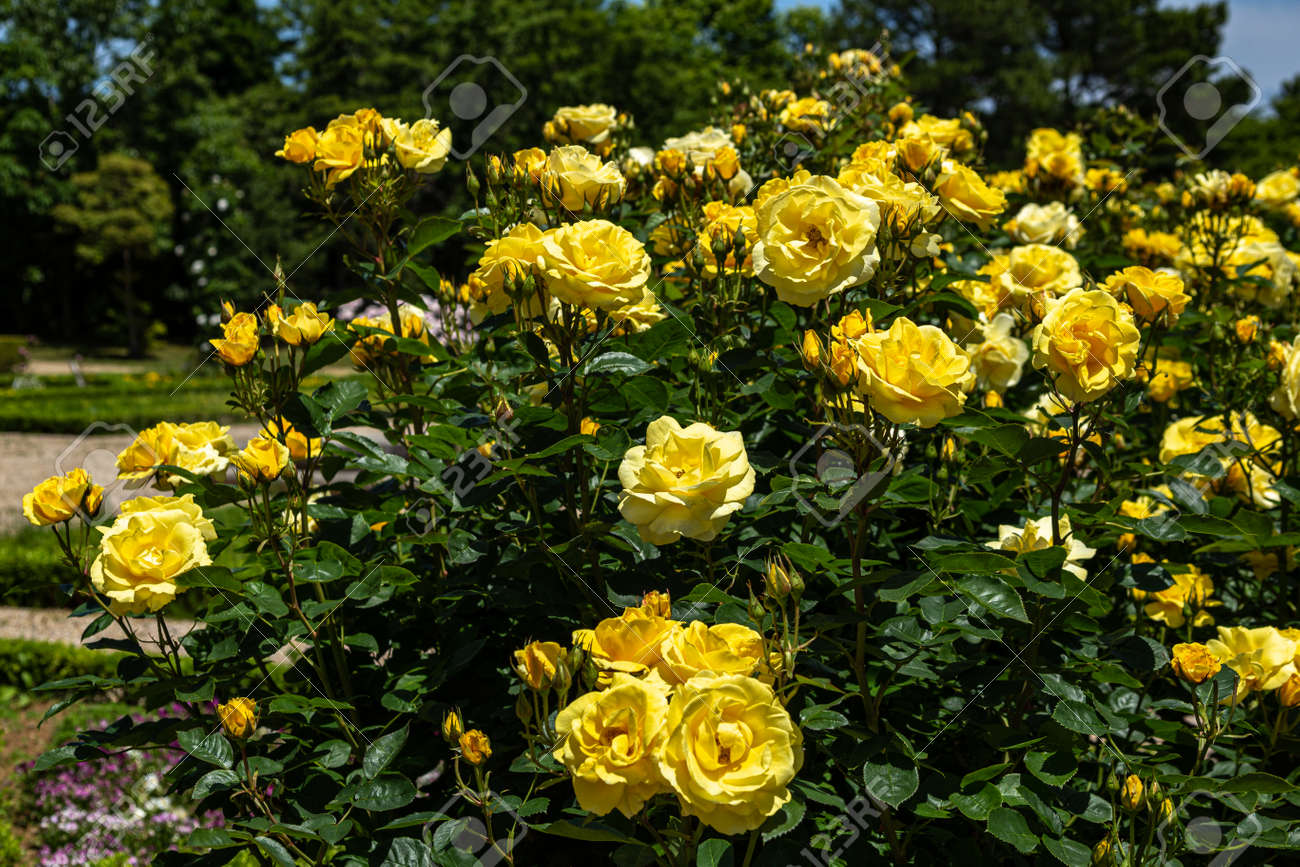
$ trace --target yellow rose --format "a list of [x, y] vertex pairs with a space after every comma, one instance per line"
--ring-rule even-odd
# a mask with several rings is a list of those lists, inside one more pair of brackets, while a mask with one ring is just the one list
[[295, 131], [285, 136], [284, 145], [275, 155], [293, 163], [304, 164], [313, 160], [316, 155], [317, 142], [319, 135], [314, 127], [307, 127]]
[[669, 703], [663, 687], [623, 674], [615, 674], [607, 690], [585, 694], [561, 710], [556, 719], [557, 745], [552, 755], [570, 772], [578, 802], [585, 811], [604, 816], [616, 808], [628, 819], [637, 814], [652, 796], [670, 791], [659, 768], [658, 757], [665, 737]]
[[408, 125], [397, 121], [391, 134], [398, 163], [405, 169], [412, 169], [421, 174], [436, 173], [442, 169], [450, 152], [452, 141], [452, 132], [449, 128], [443, 129], [435, 119], [423, 118]]
[[546, 163], [547, 155], [542, 149], [535, 147], [516, 151], [512, 156], [512, 162], [516, 181], [522, 182], [526, 179], [534, 183], [540, 182], [541, 174]]
[[1028, 141], [1024, 169], [1025, 176], [1034, 177], [1045, 176], [1050, 180], [1061, 182], [1068, 186], [1078, 186], [1083, 184], [1085, 178], [1081, 136], [1076, 133], [1063, 134], [1052, 128], [1040, 128], [1033, 131]]
[[924, 113], [920, 118], [905, 125], [900, 131], [900, 136], [905, 137], [919, 134], [927, 136], [938, 144], [959, 153], [972, 149], [974, 144], [970, 131], [964, 128], [960, 118], [940, 118]]
[[109, 528], [101, 528], [100, 552], [90, 569], [90, 580], [96, 590], [110, 599], [110, 611], [118, 615], [157, 612], [186, 589], [176, 583], [179, 576], [191, 570], [211, 563], [202, 529], [192, 520], [184, 509], [172, 508], [123, 513]]
[[471, 729], [461, 734], [458, 741], [462, 756], [473, 765], [482, 765], [492, 754], [491, 743], [487, 735], [480, 730]]
[[604, 208], [622, 199], [627, 182], [614, 163], [604, 161], [581, 146], [571, 145], [554, 148], [547, 157], [541, 172], [541, 185], [550, 197], [572, 213], [580, 213], [586, 204], [596, 209]]
[[[1150, 378], [1147, 384], [1148, 394], [1156, 401], [1162, 403], [1167, 402], [1179, 392], [1191, 386], [1195, 381], [1193, 368], [1189, 362], [1166, 358], [1159, 361], [1156, 375]], [[1146, 378], [1148, 371], [1144, 366], [1138, 369], [1139, 378]]]
[[667, 314], [652, 291], [647, 287], [638, 301], [612, 308], [608, 311], [612, 320], [619, 322], [613, 333], [617, 336], [645, 331], [654, 324], [667, 318]]
[[[1023, 527], [1011, 525], [1000, 525], [998, 541], [986, 543], [986, 547], [997, 550], [1009, 551], [1017, 555], [1053, 547], [1052, 525], [1050, 515], [1037, 519], [1027, 519]], [[1059, 521], [1059, 528], [1066, 553], [1066, 560], [1061, 568], [1083, 581], [1087, 581], [1087, 571], [1081, 562], [1092, 558], [1096, 552], [1074, 536], [1068, 516], [1062, 515]]]
[[[619, 672], [641, 676], [660, 662], [659, 649], [663, 640], [678, 624], [655, 609], [644, 606], [626, 608], [620, 616], [600, 621], [592, 632], [587, 648], [597, 668], [607, 676]], [[581, 646], [577, 632], [574, 636], [575, 645]]]
[[1300, 350], [1300, 337], [1297, 337], [1290, 346], [1283, 344], [1285, 350], [1279, 385], [1270, 395], [1270, 406], [1286, 419], [1293, 420], [1300, 416]]
[[663, 638], [654, 672], [668, 685], [677, 686], [702, 673], [751, 675], [757, 668], [765, 656], [762, 635], [740, 624], [724, 623], [710, 626], [698, 620], [672, 630]]
[[654, 545], [670, 544], [683, 536], [704, 541], [713, 540], [754, 490], [755, 472], [749, 463], [742, 435], [738, 432], [720, 432], [700, 421], [683, 429], [676, 420], [665, 415], [647, 426], [646, 445], [631, 447], [626, 453], [618, 471], [623, 488], [618, 506], [623, 517], [636, 526], [642, 538]]
[[558, 662], [565, 652], [562, 646], [555, 642], [545, 642], [533, 641], [522, 649], [514, 651], [514, 669], [523, 682], [532, 689], [537, 690], [549, 689], [556, 676]]
[[1028, 314], [1042, 316], [1046, 305], [1050, 300], [1082, 285], [1082, 277], [1078, 262], [1073, 255], [1052, 244], [1028, 244], [1012, 248], [1003, 259], [997, 259], [990, 277], [990, 285], [1006, 303], [1019, 307]]
[[1176, 274], [1163, 271], [1154, 271], [1143, 266], [1132, 266], [1110, 275], [1104, 283], [1104, 288], [1118, 299], [1127, 301], [1137, 319], [1144, 322], [1154, 322], [1159, 320], [1166, 325], [1174, 324], [1190, 300], [1190, 296], [1186, 293], [1182, 279]]
[[1182, 243], [1178, 236], [1169, 233], [1154, 231], [1149, 232], [1141, 228], [1134, 228], [1125, 233], [1121, 243], [1127, 254], [1148, 264], [1171, 263], [1182, 253]]
[[978, 339], [965, 344], [977, 381], [985, 387], [1003, 391], [1017, 384], [1020, 380], [1024, 365], [1029, 357], [1029, 349], [1025, 342], [1012, 334], [1016, 320], [1008, 313], [997, 313], [988, 324], [979, 328]]
[[941, 173], [935, 182], [933, 190], [949, 213], [960, 221], [974, 224], [982, 231], [986, 231], [992, 222], [1006, 207], [1006, 196], [1001, 190], [987, 185], [975, 171], [953, 160], [944, 160], [941, 164]]
[[166, 462], [174, 447], [172, 440], [172, 424], [163, 422], [139, 433], [136, 438], [116, 459], [119, 478], [130, 479], [141, 479], [153, 474], [156, 467]]
[[[198, 476], [210, 476], [225, 470], [229, 463], [228, 456], [237, 449], [227, 427], [211, 421], [190, 423], [170, 423], [173, 449], [164, 462], [188, 471]], [[176, 480], [169, 474], [165, 474], [156, 481], [161, 486], [173, 486]]]
[[259, 336], [257, 320], [254, 315], [246, 312], [234, 313], [230, 320], [222, 325], [224, 339], [209, 339], [218, 356], [226, 363], [236, 367], [245, 365], [254, 357], [259, 345]]
[[575, 306], [609, 310], [642, 300], [651, 272], [651, 261], [641, 242], [628, 230], [605, 220], [586, 220], [547, 231], [542, 240], [542, 259], [548, 291], [561, 301]]
[[1209, 445], [1222, 441], [1222, 419], [1210, 417], [1187, 417], [1170, 423], [1163, 432], [1158, 456], [1161, 463], [1169, 463], [1173, 458], [1184, 455], [1196, 454]]
[[197, 528], [204, 541], [214, 541], [217, 535], [213, 522], [203, 514], [201, 507], [195, 502], [193, 494], [185, 494], [180, 496], [147, 496], [137, 497], [124, 501], [119, 507], [119, 520], [124, 516], [149, 512], [165, 512], [170, 511], [179, 512], [183, 519]]
[[267, 436], [260, 436], [251, 440], [244, 449], [232, 457], [232, 461], [238, 469], [241, 477], [255, 483], [267, 483], [279, 478], [290, 461], [290, 450], [275, 438]]
[[1205, 645], [1198, 643], [1181, 643], [1174, 646], [1171, 653], [1171, 666], [1175, 674], [1183, 680], [1193, 684], [1199, 684], [1216, 675], [1222, 667]]
[[1273, 627], [1238, 627], [1218, 627], [1218, 638], [1206, 642], [1206, 647], [1218, 662], [1231, 668], [1239, 677], [1236, 695], [1239, 699], [1249, 692], [1277, 689], [1296, 673], [1295, 660], [1297, 641], [1285, 636]]
[[1271, 208], [1282, 208], [1288, 203], [1300, 196], [1300, 180], [1291, 170], [1280, 170], [1269, 174], [1262, 178], [1256, 186], [1254, 196], [1255, 200]]
[[288, 420], [282, 420], [278, 423], [273, 420], [262, 428], [259, 435], [281, 441], [287, 446], [291, 458], [295, 461], [304, 461], [314, 457], [319, 457], [322, 449], [322, 439], [318, 437], [309, 437], [296, 429]]
[[802, 765], [802, 735], [774, 694], [772, 688], [751, 677], [731, 674], [715, 676], [700, 675], [679, 687], [670, 704], [666, 724], [668, 734], [659, 756], [660, 771], [678, 797], [683, 815], [698, 816], [704, 824], [724, 834], [738, 834], [755, 829], [790, 800], [789, 785]]
[[810, 96], [797, 100], [785, 106], [780, 112], [778, 120], [786, 129], [814, 134], [824, 132], [829, 126], [831, 111], [831, 105], [823, 100]]
[[930, 325], [919, 326], [905, 317], [898, 317], [887, 331], [876, 331], [864, 335], [852, 344], [857, 353], [858, 389], [874, 409], [896, 424], [914, 423], [926, 428], [932, 427], [945, 418], [960, 414], [968, 393], [975, 383], [970, 356], [937, 327]]
[[798, 306], [808, 306], [871, 279], [880, 257], [874, 246], [881, 213], [875, 202], [847, 190], [829, 176], [804, 176], [789, 183], [774, 181], [763, 186], [774, 188], [766, 196], [762, 190], [755, 205], [758, 237], [752, 252], [754, 274], [764, 283], [775, 288], [779, 300]]
[[[712, 280], [721, 273], [728, 274], [740, 273], [746, 276], [753, 276], [752, 246], [757, 236], [757, 220], [754, 210], [747, 206], [732, 206], [723, 202], [710, 202], [703, 207], [707, 222], [697, 238], [695, 246], [704, 258], [703, 274]], [[735, 241], [738, 231], [744, 240], [738, 265]], [[719, 266], [718, 251], [715, 247], [722, 247], [721, 270]]]
[[1083, 231], [1076, 216], [1061, 202], [1052, 202], [1046, 205], [1027, 203], [1004, 228], [1013, 239], [1022, 244], [1061, 244], [1070, 249], [1074, 249]]
[[882, 222], [892, 225], [899, 234], [909, 234], [922, 227], [935, 221], [942, 213], [942, 208], [938, 200], [917, 182], [905, 182], [895, 174], [889, 173], [878, 175], [871, 173], [856, 174], [848, 173], [846, 168], [839, 177], [839, 182], [847, 188], [875, 202], [880, 210]]
[[340, 118], [330, 122], [326, 129], [319, 137], [316, 143], [314, 170], [326, 173], [326, 187], [331, 188], [341, 181], [351, 176], [364, 163], [364, 132], [358, 125], [344, 121]]
[[102, 505], [103, 488], [93, 483], [91, 477], [84, 469], [76, 468], [61, 476], [51, 477], [40, 483], [30, 492], [24, 495], [22, 502], [23, 515], [35, 526], [46, 526], [66, 522], [79, 513], [92, 517], [98, 513]]
[[603, 156], [607, 156], [613, 145], [611, 134], [618, 124], [617, 110], [606, 104], [591, 104], [558, 108], [548, 127], [552, 133], [547, 139], [565, 145], [581, 145]]
[[1234, 323], [1234, 329], [1239, 342], [1246, 344], [1254, 342], [1258, 334], [1261, 323], [1260, 317], [1254, 315], [1250, 315], [1239, 319]]
[[227, 702], [218, 705], [218, 714], [223, 728], [228, 735], [239, 740], [247, 739], [255, 732], [257, 724], [257, 705], [253, 699], [245, 697], [236, 697]]
[[286, 343], [293, 346], [309, 346], [317, 342], [324, 334], [333, 330], [335, 322], [327, 313], [318, 312], [314, 303], [306, 302], [297, 306], [292, 313], [285, 315], [274, 305], [275, 314], [271, 321], [274, 334]]
[[1223, 604], [1209, 598], [1215, 592], [1212, 580], [1192, 564], [1187, 571], [1171, 576], [1174, 582], [1170, 587], [1160, 591], [1149, 592], [1134, 590], [1133, 595], [1139, 601], [1151, 600], [1144, 606], [1144, 611], [1150, 619], [1167, 624], [1170, 628], [1180, 628], [1186, 622], [1185, 609], [1191, 608], [1193, 615], [1193, 626], [1211, 625], [1214, 619], [1205, 609]]
[[1136, 812], [1144, 805], [1144, 787], [1140, 778], [1136, 775], [1128, 775], [1121, 788], [1120, 799], [1121, 807], [1130, 812]]
[[1067, 398], [1076, 402], [1088, 402], [1103, 396], [1121, 381], [1132, 375], [1140, 341], [1140, 334], [1130, 314], [1118, 305], [1112, 296], [1101, 290], [1086, 290], [1079, 288], [1049, 302], [1043, 320], [1033, 331], [1034, 366], [1047, 368], [1052, 374], [1056, 388]]
[[[475, 321], [482, 321], [488, 314], [496, 315], [506, 312], [515, 301], [510, 295], [508, 284], [521, 280], [530, 273], [535, 273], [541, 263], [543, 231], [531, 223], [522, 223], [514, 226], [500, 238], [489, 241], [475, 271], [468, 278], [476, 302], [471, 314]], [[522, 298], [519, 302], [524, 318], [534, 318], [544, 314], [547, 306], [537, 292], [534, 296]]]

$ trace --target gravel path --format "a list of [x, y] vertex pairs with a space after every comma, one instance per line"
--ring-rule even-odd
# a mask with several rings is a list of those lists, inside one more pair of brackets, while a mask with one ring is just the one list
[[[81, 635], [92, 619], [85, 617], [71, 618], [69, 610], [53, 609], [35, 609], [5, 606], [0, 606], [0, 638], [11, 638], [73, 644], [82, 644]], [[158, 630], [156, 620], [148, 617], [134, 620], [132, 626], [148, 650], [158, 641]], [[195, 627], [195, 621], [167, 618], [167, 626], [173, 638], [178, 640]], [[91, 638], [92, 642], [101, 638], [126, 639], [125, 633], [114, 623], [107, 629]]]

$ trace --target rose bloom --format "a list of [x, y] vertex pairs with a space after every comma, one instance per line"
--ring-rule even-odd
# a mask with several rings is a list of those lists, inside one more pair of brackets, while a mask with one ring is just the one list
[[831, 177], [802, 175], [789, 184], [770, 182], [763, 189], [773, 188], [766, 197], [761, 190], [755, 205], [758, 238], [752, 252], [754, 273], [762, 282], [775, 288], [779, 300], [798, 306], [808, 306], [870, 279], [880, 256], [874, 247], [881, 214], [876, 203], [845, 189]]
[[1257, 183], [1254, 196], [1255, 200], [1270, 208], [1282, 208], [1288, 203], [1300, 196], [1300, 180], [1291, 170], [1281, 170], [1268, 174]]
[[282, 442], [287, 446], [291, 458], [295, 461], [303, 461], [320, 455], [322, 447], [322, 439], [318, 437], [310, 437], [299, 431], [287, 420], [282, 419], [279, 423], [273, 420], [259, 431], [259, 436], [272, 438]]
[[919, 172], [934, 163], [942, 161], [948, 154], [948, 150], [926, 135], [918, 133], [898, 138], [895, 143], [898, 155], [898, 160], [912, 172]]
[[253, 314], [245, 312], [234, 313], [229, 321], [222, 325], [224, 339], [210, 339], [209, 343], [213, 346], [216, 353], [224, 362], [236, 367], [245, 365], [254, 357], [259, 345], [259, 335], [257, 319]]
[[364, 163], [364, 132], [349, 115], [343, 115], [330, 122], [326, 130], [317, 138], [313, 170], [326, 173], [326, 187], [331, 188], [341, 181], [351, 176]]
[[307, 127], [295, 131], [285, 136], [284, 146], [274, 154], [293, 163], [304, 164], [313, 160], [316, 155], [317, 142], [319, 135], [314, 127]]
[[994, 218], [1006, 208], [1006, 196], [1001, 190], [988, 186], [975, 171], [953, 160], [942, 160], [940, 176], [936, 179], [933, 189], [951, 215], [963, 222], [975, 224], [982, 231], [986, 231]]
[[119, 508], [118, 521], [124, 516], [149, 512], [178, 511], [182, 513], [186, 520], [197, 528], [206, 542], [216, 540], [217, 534], [213, 522], [203, 514], [201, 507], [194, 501], [194, 494], [185, 494], [178, 496], [163, 495], [137, 497], [124, 501]]
[[892, 225], [901, 234], [934, 222], [942, 213], [942, 207], [937, 199], [916, 182], [905, 182], [895, 174], [850, 173], [851, 166], [840, 172], [839, 181], [845, 187], [875, 202], [880, 210], [882, 222]]
[[238, 469], [241, 477], [257, 483], [271, 482], [278, 478], [290, 462], [290, 451], [284, 444], [270, 436], [260, 436], [251, 440], [243, 450], [231, 457], [231, 461]]
[[[1231, 433], [1225, 436], [1225, 424], [1222, 416], [1195, 416], [1176, 420], [1168, 425], [1162, 435], [1158, 456], [1161, 463], [1169, 463], [1174, 457], [1198, 453], [1208, 446], [1232, 439], [1245, 443], [1258, 454], [1267, 453], [1279, 443], [1281, 435], [1276, 428], [1262, 423], [1251, 413], [1233, 412], [1231, 416]], [[1235, 458], [1223, 457], [1225, 464], [1236, 463]]]
[[556, 642], [547, 642], [533, 641], [523, 648], [514, 652], [514, 669], [523, 682], [533, 690], [548, 689], [556, 676], [558, 660], [564, 655], [564, 648]]
[[1239, 700], [1248, 692], [1277, 689], [1296, 672], [1295, 659], [1297, 642], [1270, 626], [1252, 628], [1238, 627], [1218, 627], [1218, 638], [1206, 642], [1206, 647], [1218, 662], [1231, 668], [1239, 677], [1235, 698]]
[[93, 483], [89, 473], [84, 469], [76, 468], [61, 476], [51, 477], [40, 483], [30, 492], [23, 496], [22, 509], [24, 515], [34, 526], [48, 526], [68, 521], [80, 512], [90, 516], [97, 514], [103, 502], [103, 488]]
[[481, 765], [492, 755], [491, 742], [485, 733], [477, 729], [471, 729], [460, 734], [458, 742], [462, 756], [473, 765]]
[[792, 798], [788, 788], [803, 762], [801, 733], [769, 686], [753, 678], [737, 674], [697, 676], [679, 687], [670, 704], [666, 724], [668, 734], [658, 758], [661, 772], [677, 795], [683, 815], [699, 817], [704, 824], [724, 834], [740, 834], [757, 828]]
[[562, 226], [545, 233], [540, 245], [547, 288], [556, 299], [578, 307], [599, 308], [608, 310], [641, 300], [651, 273], [650, 258], [641, 242], [628, 230], [606, 220], [587, 220]]
[[1061, 298], [1049, 302], [1043, 320], [1033, 331], [1034, 366], [1047, 368], [1053, 376], [1055, 386], [1065, 397], [1076, 402], [1090, 402], [1109, 392], [1117, 383], [1132, 376], [1141, 336], [1131, 314], [1119, 306], [1112, 296], [1101, 290], [1085, 290], [1073, 289]]
[[585, 205], [600, 208], [618, 202], [622, 198], [626, 188], [626, 181], [614, 163], [602, 161], [600, 157], [578, 145], [555, 147], [549, 154], [541, 171], [540, 184], [550, 197], [572, 213], [581, 213]]
[[1008, 313], [997, 313], [988, 324], [981, 327], [979, 339], [965, 344], [977, 379], [985, 388], [992, 388], [1000, 392], [1017, 384], [1020, 380], [1024, 365], [1029, 357], [1029, 349], [1025, 342], [1012, 334], [1016, 320]]
[[589, 104], [591, 105], [567, 106], [559, 108], [545, 129], [548, 141], [569, 145], [581, 145], [603, 156], [607, 156], [613, 144], [611, 134], [617, 125], [617, 110], [611, 106], [604, 104]]
[[[1158, 364], [1156, 375], [1147, 381], [1147, 391], [1153, 400], [1162, 403], [1168, 402], [1180, 392], [1190, 387], [1195, 383], [1194, 371], [1190, 363], [1172, 358], [1161, 358]], [[1139, 380], [1147, 378], [1148, 371], [1145, 366], [1137, 369]]]
[[797, 100], [785, 106], [781, 111], [778, 118], [781, 125], [787, 129], [800, 132], [821, 133], [828, 128], [831, 112], [830, 103], [812, 96], [808, 96]]
[[[229, 463], [228, 455], [235, 450], [235, 444], [229, 435], [229, 428], [214, 422], [202, 422], [181, 424], [163, 422], [140, 433], [132, 444], [117, 457], [119, 478], [142, 479], [152, 475], [159, 465], [177, 466], [199, 476], [210, 476], [225, 470]], [[160, 472], [154, 482], [160, 487], [172, 488], [177, 480], [170, 474]]]
[[335, 321], [326, 313], [318, 312], [313, 302], [300, 303], [291, 313], [285, 315], [278, 305], [272, 305], [268, 308], [267, 317], [276, 336], [287, 344], [294, 346], [309, 346], [317, 342], [324, 334], [333, 330]]
[[1003, 259], [995, 259], [990, 272], [990, 285], [1005, 299], [1005, 303], [1014, 305], [1033, 315], [1041, 316], [1048, 301], [1082, 285], [1082, 277], [1078, 262], [1073, 255], [1052, 244], [1029, 244], [1012, 248]]
[[738, 432], [720, 432], [700, 421], [684, 428], [674, 419], [665, 415], [647, 426], [646, 445], [629, 448], [620, 466], [619, 477], [623, 487], [618, 506], [623, 517], [636, 526], [642, 538], [654, 545], [670, 544], [684, 536], [703, 541], [713, 540], [754, 490], [755, 472], [749, 463], [742, 435]]
[[210, 564], [204, 529], [193, 520], [189, 509], [157, 507], [144, 510], [127, 510], [124, 503], [124, 511], [109, 528], [101, 528], [100, 552], [90, 569], [90, 580], [95, 589], [110, 599], [109, 610], [116, 615], [137, 614], [159, 611], [185, 589], [177, 584], [177, 578], [192, 569]]
[[1052, 128], [1040, 128], [1034, 130], [1028, 138], [1024, 174], [1030, 177], [1045, 176], [1071, 186], [1081, 185], [1084, 181], [1084, 165], [1081, 137], [1076, 133], [1063, 134]]
[[1164, 271], [1154, 271], [1143, 266], [1131, 266], [1108, 276], [1103, 287], [1118, 299], [1127, 301], [1137, 319], [1144, 322], [1158, 321], [1167, 326], [1174, 324], [1190, 300], [1182, 280], [1177, 274]]
[[1145, 602], [1144, 611], [1151, 620], [1167, 624], [1171, 628], [1180, 628], [1186, 623], [1185, 608], [1190, 608], [1193, 613], [1193, 626], [1198, 627], [1213, 624], [1214, 619], [1206, 609], [1223, 604], [1209, 598], [1214, 592], [1213, 581], [1196, 566], [1190, 565], [1189, 571], [1171, 575], [1174, 583], [1164, 590], [1149, 592], [1135, 589], [1131, 591], [1135, 601]]
[[1156, 231], [1149, 232], [1141, 228], [1134, 228], [1125, 233], [1122, 240], [1122, 246], [1127, 254], [1148, 264], [1171, 263], [1182, 253], [1182, 242], [1177, 235]]
[[[708, 202], [704, 207], [705, 226], [696, 238], [695, 247], [702, 253], [704, 260], [703, 274], [710, 279], [717, 278], [720, 269], [714, 245], [720, 243], [725, 246], [721, 272], [731, 274], [740, 273], [746, 276], [753, 276], [752, 246], [757, 236], [757, 220], [753, 208], [748, 206], [733, 206], [723, 202]], [[735, 249], [735, 239], [737, 232], [741, 232], [745, 242], [743, 260], [737, 265]]]
[[234, 738], [242, 740], [248, 738], [255, 732], [257, 721], [257, 705], [253, 699], [246, 697], [236, 697], [227, 702], [218, 705], [218, 714], [223, 728], [228, 735]]
[[1074, 250], [1083, 231], [1077, 218], [1062, 202], [1052, 202], [1046, 205], [1031, 203], [1025, 204], [1012, 220], [1003, 227], [1013, 239], [1022, 244], [1050, 244], [1063, 243], [1066, 248]]
[[420, 174], [431, 174], [440, 171], [445, 165], [452, 143], [452, 132], [449, 128], [441, 130], [438, 121], [423, 117], [409, 125], [397, 121], [391, 131], [392, 141], [398, 162], [403, 168], [413, 170]]
[[927, 136], [938, 144], [959, 154], [973, 148], [974, 144], [970, 131], [963, 126], [960, 118], [939, 118], [926, 113], [914, 121], [905, 124], [899, 132], [900, 138], [921, 134]]
[[867, 333], [853, 343], [857, 353], [858, 390], [874, 409], [896, 424], [914, 423], [924, 428], [932, 427], [945, 418], [960, 414], [968, 393], [976, 383], [969, 354], [955, 343], [940, 329], [931, 325], [919, 326], [905, 317], [898, 317], [887, 330]]
[[1216, 675], [1222, 666], [1205, 645], [1198, 643], [1180, 643], [1173, 647], [1171, 653], [1171, 666], [1175, 674], [1183, 680], [1193, 684], [1199, 684]]
[[474, 303], [471, 309], [471, 318], [475, 325], [488, 316], [503, 313], [517, 302], [525, 319], [544, 315], [547, 306], [540, 297], [524, 298], [518, 302], [511, 298], [506, 286], [507, 282], [519, 280], [538, 269], [541, 262], [543, 231], [532, 223], [520, 223], [508, 230], [501, 238], [489, 241], [475, 271], [468, 278]]
[[740, 624], [723, 623], [710, 626], [699, 620], [670, 629], [662, 641], [653, 674], [670, 686], [678, 686], [701, 673], [750, 675], [754, 673], [765, 656], [762, 635]]
[[608, 689], [586, 693], [561, 710], [556, 718], [557, 745], [552, 754], [569, 771], [579, 805], [588, 812], [603, 816], [617, 808], [625, 817], [632, 818], [653, 795], [671, 791], [660, 770], [658, 758], [666, 734], [669, 704], [666, 689], [660, 684], [643, 681], [625, 674], [615, 674]]
[[[986, 547], [1021, 554], [1053, 547], [1051, 516], [1045, 516], [1038, 519], [1027, 519], [1022, 529], [1011, 525], [999, 525], [999, 540], [986, 543]], [[1087, 581], [1087, 571], [1081, 562], [1093, 557], [1096, 551], [1074, 537], [1068, 515], [1061, 515], [1059, 522], [1059, 528], [1067, 555], [1062, 568], [1082, 581]]]
[[611, 319], [619, 323], [612, 332], [617, 336], [645, 331], [658, 322], [667, 318], [667, 314], [652, 291], [647, 288], [638, 301], [613, 308], [609, 311]]
[[620, 616], [600, 621], [591, 632], [590, 641], [579, 641], [576, 632], [573, 644], [586, 647], [604, 682], [611, 674], [620, 672], [640, 676], [661, 663], [659, 648], [664, 639], [679, 623], [668, 618], [656, 608], [644, 605], [626, 608]]
[[1279, 385], [1270, 395], [1270, 406], [1286, 419], [1293, 420], [1300, 416], [1300, 350], [1300, 336], [1289, 345], [1283, 344], [1285, 352]]

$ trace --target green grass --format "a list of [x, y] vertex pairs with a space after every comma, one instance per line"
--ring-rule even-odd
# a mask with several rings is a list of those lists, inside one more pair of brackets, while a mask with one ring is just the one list
[[64, 433], [79, 433], [95, 422], [121, 424], [140, 429], [164, 420], [183, 422], [206, 420], [232, 421], [237, 416], [226, 404], [230, 388], [229, 380], [223, 376], [196, 375], [182, 384], [184, 376], [132, 375], [122, 376], [98, 375], [89, 378], [85, 387], [79, 386], [68, 377], [44, 377], [40, 388], [11, 388], [12, 380], [4, 382], [0, 392], [0, 431]]

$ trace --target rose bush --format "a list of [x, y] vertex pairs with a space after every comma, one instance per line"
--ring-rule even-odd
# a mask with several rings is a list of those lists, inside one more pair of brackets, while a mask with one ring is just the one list
[[[480, 155], [463, 168], [474, 209], [438, 214], [429, 181], [452, 167], [450, 133], [431, 118], [409, 124], [368, 108], [286, 134], [280, 157], [351, 250], [349, 298], [321, 297], [280, 273], [262, 309], [223, 312], [210, 340], [237, 407], [260, 434], [242, 443], [218, 423], [164, 421], [143, 431], [118, 459], [119, 480], [66, 471], [37, 487], [22, 506], [31, 523], [50, 528], [80, 578], [68, 588], [96, 645], [130, 652], [115, 673], [56, 682], [66, 702], [111, 689], [151, 710], [177, 703], [178, 713], [128, 718], [48, 752], [41, 768], [176, 744], [167, 786], [198, 815], [221, 814], [158, 862], [224, 864], [241, 851], [273, 864], [614, 864], [1169, 863], [1197, 852], [1200, 819], [1219, 821], [1221, 846], [1285, 859], [1297, 841], [1297, 469], [1296, 168], [1260, 180], [1149, 160], [1157, 127], [1121, 111], [1085, 131], [1034, 130], [1021, 166], [996, 173], [981, 158], [985, 134], [975, 116], [935, 117], [909, 101], [897, 68], [868, 51], [844, 51], [805, 71], [799, 93], [727, 83], [711, 125], [650, 147], [615, 106], [561, 106], [541, 134], [552, 147]], [[100, 487], [151, 481], [172, 495], [132, 497], [105, 515]], [[165, 616], [182, 597], [199, 628], [177, 636]], [[816, 147], [791, 156], [781, 145], [795, 135]], [[843, 111], [840, 86], [862, 97]], [[140, 643], [148, 617], [159, 641]]]

